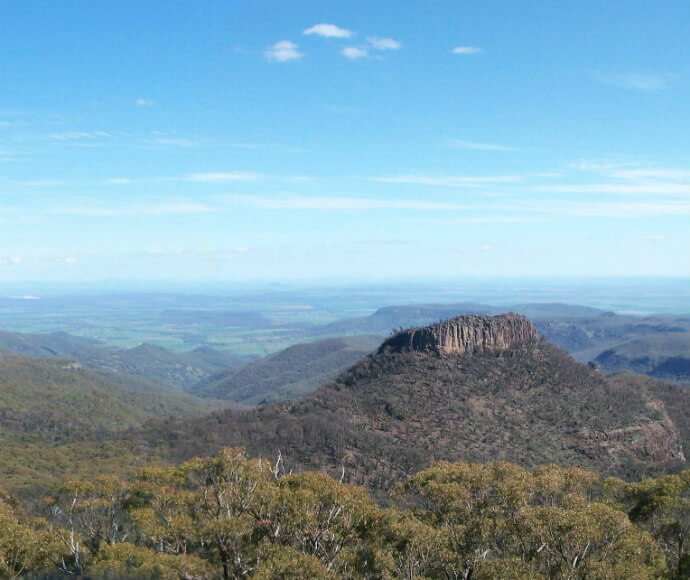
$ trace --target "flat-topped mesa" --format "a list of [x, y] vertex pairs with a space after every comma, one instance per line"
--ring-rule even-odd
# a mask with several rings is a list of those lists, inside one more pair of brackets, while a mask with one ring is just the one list
[[382, 344], [379, 351], [400, 352], [418, 351], [423, 352], [433, 352], [444, 355], [453, 354], [498, 352], [534, 342], [537, 338], [536, 327], [524, 316], [509, 313], [492, 317], [483, 315], [463, 315], [424, 327], [407, 329], [396, 333]]

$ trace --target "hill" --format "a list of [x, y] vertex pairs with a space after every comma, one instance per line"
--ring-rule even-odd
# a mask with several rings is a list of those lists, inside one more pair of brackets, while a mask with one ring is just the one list
[[202, 381], [227, 368], [248, 363], [252, 358], [236, 356], [230, 353], [206, 347], [201, 347], [185, 352], [175, 352], [156, 345], [145, 343], [129, 349], [113, 349], [101, 348], [74, 352], [73, 357], [78, 361], [90, 367], [133, 376], [173, 387], [181, 391], [191, 391], [198, 382]]
[[394, 328], [407, 328], [428, 325], [438, 321], [455, 317], [461, 314], [470, 314], [495, 315], [510, 312], [521, 314], [533, 320], [561, 318], [578, 318], [598, 316], [605, 313], [603, 310], [580, 306], [557, 303], [529, 304], [501, 307], [472, 302], [444, 304], [416, 304], [382, 307], [371, 315], [340, 320], [318, 327], [315, 332], [331, 334], [370, 333], [388, 334]]
[[537, 337], [535, 327], [522, 316], [506, 315], [493, 318], [482, 316], [462, 316], [446, 322], [401, 332], [386, 340], [377, 352], [368, 356], [311, 395], [297, 402], [266, 405], [250, 411], [223, 411], [188, 421], [171, 419], [145, 429], [142, 438], [167, 460], [178, 460], [229, 445], [245, 445], [252, 454], [274, 456], [280, 449], [289, 467], [343, 471], [348, 481], [387, 490], [394, 482], [438, 459], [483, 461], [508, 460], [528, 467], [553, 462], [563, 465], [583, 465], [622, 475], [639, 474], [685, 463], [679, 432], [669, 417], [664, 404], [651, 390], [621, 378], [611, 382], [602, 373], [574, 361], [567, 353]]
[[129, 428], [141, 428], [157, 418], [187, 415], [200, 412], [208, 406], [204, 402], [189, 396], [162, 391], [142, 391], [139, 379], [125, 375], [109, 375], [86, 368], [73, 361], [55, 359], [0, 356], [0, 475], [6, 487], [34, 500], [48, 489], [75, 477], [92, 478], [97, 473], [113, 473], [130, 474], [151, 458], [148, 451], [135, 444], [123, 441], [118, 434]]
[[230, 367], [245, 364], [253, 359], [206, 347], [201, 347], [185, 352], [176, 352], [154, 345], [145, 343], [135, 347], [126, 349], [107, 347], [96, 341], [75, 336], [62, 332], [46, 334], [34, 334], [10, 332], [0, 332], [0, 353], [22, 355], [20, 356], [72, 359], [88, 367], [116, 374], [128, 375], [141, 380], [129, 382], [144, 389], [190, 390], [196, 383]]
[[191, 397], [160, 392], [152, 393], [139, 392], [124, 384], [118, 383], [73, 361], [38, 359], [19, 357], [0, 357], [0, 420], [3, 434], [28, 434], [47, 438], [51, 440], [63, 440], [70, 437], [83, 438], [91, 433], [114, 432], [131, 427], [140, 427], [153, 417], [186, 414], [200, 411], [204, 407]]
[[39, 357], [64, 357], [78, 351], [91, 349], [99, 345], [98, 341], [74, 336], [64, 332], [58, 332], [43, 334], [29, 334], [13, 332], [0, 331], [0, 352], [11, 353], [24, 356]]
[[[569, 352], [578, 361], [585, 362], [596, 359], [606, 370], [630, 370], [674, 380], [683, 379], [687, 372], [687, 363], [684, 359], [690, 359], [690, 317], [686, 315], [660, 315], [644, 316], [624, 315], [593, 308], [556, 303], [530, 304], [500, 307], [467, 302], [451, 304], [416, 304], [381, 308], [370, 316], [345, 319], [318, 327], [313, 331], [315, 335], [371, 332], [385, 335], [393, 329], [421, 326], [463, 314], [495, 315], [512, 312], [528, 317], [533, 321], [540, 335]], [[653, 352], [653, 361], [644, 363], [637, 359], [645, 356], [645, 348]], [[647, 342], [622, 346], [640, 339], [648, 339]], [[637, 353], [629, 352], [636, 347]]]
[[662, 378], [674, 379], [680, 382], [690, 382], [690, 333], [669, 333], [657, 334], [620, 344], [599, 354], [595, 359], [606, 371], [615, 371], [625, 369]]
[[379, 346], [383, 337], [372, 335], [362, 335], [349, 337], [326, 339], [310, 343], [296, 345], [258, 360], [238, 369], [230, 369], [198, 385], [192, 392], [200, 396], [227, 399], [248, 406], [285, 399], [295, 399], [315, 390]]

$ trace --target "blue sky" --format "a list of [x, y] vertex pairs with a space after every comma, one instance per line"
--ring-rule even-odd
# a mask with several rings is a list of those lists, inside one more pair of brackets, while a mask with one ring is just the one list
[[356, 279], [454, 276], [689, 276], [690, 264], [690, 4], [686, 1], [575, 2], [529, 1], [301, 1], [218, 2], [1, 2], [0, 42], [0, 281], [181, 280], [267, 280]]

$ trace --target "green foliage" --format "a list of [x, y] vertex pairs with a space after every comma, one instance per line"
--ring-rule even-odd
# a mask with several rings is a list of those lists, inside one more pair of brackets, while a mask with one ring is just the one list
[[480, 579], [618, 579], [687, 578], [687, 546], [678, 543], [688, 532], [690, 472], [632, 483], [610, 479], [602, 482], [594, 471], [550, 465], [530, 471], [509, 463], [438, 463], [398, 485], [393, 495], [396, 506], [382, 510], [363, 488], [345, 484], [319, 472], [283, 474], [282, 463], [248, 458], [242, 449], [226, 448], [215, 456], [193, 459], [174, 467], [149, 467], [131, 481], [111, 477], [69, 482], [44, 503], [47, 520], [25, 516], [16, 500], [5, 494], [0, 500], [0, 576], [71, 575], [95, 578], [220, 579], [249, 577], [264, 580], [297, 579]]
[[685, 471], [678, 475], [670, 475], [654, 479], [649, 477], [638, 483], [627, 483], [613, 479], [607, 480], [607, 486], [625, 506], [631, 520], [653, 534], [658, 544], [663, 550], [677, 578], [690, 578], [690, 471]]
[[649, 535], [635, 527], [624, 513], [608, 505], [590, 499], [595, 492], [599, 477], [593, 472], [548, 466], [530, 473], [514, 465], [503, 463], [488, 464], [450, 463], [442, 462], [418, 474], [397, 488], [396, 494], [406, 500], [416, 517], [425, 524], [440, 531], [438, 549], [427, 565], [430, 577], [439, 570], [448, 577], [473, 578], [513, 577], [518, 578], [653, 578], [664, 572], [665, 564], [661, 551]]

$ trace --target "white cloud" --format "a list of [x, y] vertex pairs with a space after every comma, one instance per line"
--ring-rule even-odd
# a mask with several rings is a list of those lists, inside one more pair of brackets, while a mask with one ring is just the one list
[[18, 255], [13, 255], [9, 257], [9, 262], [13, 264], [20, 264], [22, 261], [21, 257]]
[[28, 187], [44, 188], [68, 186], [71, 182], [60, 180], [24, 180], [22, 181], [12, 181], [11, 183], [19, 186]]
[[401, 48], [402, 44], [398, 41], [391, 38], [372, 37], [368, 37], [367, 40], [372, 47], [377, 50], [396, 50]]
[[654, 182], [652, 183], [596, 183], [574, 184], [557, 184], [549, 186], [541, 186], [532, 188], [532, 191], [542, 192], [563, 193], [631, 195], [660, 195], [683, 196], [690, 196], [690, 184], [673, 183], [663, 182]]
[[69, 215], [89, 217], [104, 217], [130, 215], [157, 215], [174, 214], [197, 213], [205, 213], [217, 211], [217, 209], [208, 205], [194, 202], [182, 201], [171, 201], [158, 204], [144, 205], [139, 206], [131, 205], [126, 207], [96, 206], [83, 205], [79, 206], [68, 206], [51, 209], [49, 213], [64, 215]]
[[175, 147], [192, 148], [199, 146], [199, 142], [188, 138], [172, 137], [155, 137], [148, 139], [144, 139], [143, 144], [150, 144], [154, 146], [162, 146], [166, 147], [171, 146]]
[[665, 234], [648, 234], [643, 236], [643, 239], [649, 241], [659, 241], [667, 239], [669, 237]]
[[191, 174], [185, 178], [186, 181], [210, 183], [228, 183], [238, 181], [254, 181], [262, 178], [262, 175], [257, 173], [236, 171], [234, 172], [222, 172], [200, 173]]
[[468, 55], [476, 54], [484, 52], [482, 48], [471, 46], [458, 46], [453, 49], [453, 54]]
[[367, 58], [369, 55], [367, 50], [357, 47], [351, 46], [349, 47], [345, 47], [341, 52], [342, 55], [351, 60], [354, 60], [362, 58]]
[[370, 180], [378, 182], [389, 183], [398, 183], [414, 185], [424, 185], [448, 187], [460, 187], [465, 188], [476, 187], [486, 183], [511, 183], [520, 181], [520, 177], [513, 175], [481, 176], [439, 176], [417, 175], [399, 175], [388, 177], [371, 177]]
[[[535, 202], [522, 206], [522, 211], [559, 215], [585, 217], [618, 218], [644, 218], [674, 216], [690, 216], [690, 203], [661, 201], [653, 202], [616, 202], [584, 202], [574, 201], [553, 203]], [[515, 206], [513, 210], [519, 210]]]
[[513, 151], [514, 148], [498, 144], [475, 142], [458, 139], [452, 139], [448, 141], [450, 148], [484, 151]]
[[598, 74], [597, 77], [601, 82], [624, 89], [645, 92], [658, 92], [667, 89], [670, 85], [671, 78], [667, 75], [655, 74], [626, 73], [628, 74]]
[[690, 170], [667, 168], [669, 169], [660, 168], [658, 169], [621, 169], [610, 171], [608, 174], [612, 177], [623, 179], [656, 179], [681, 180], [690, 179]]
[[136, 105], [141, 106], [153, 106], [155, 103], [155, 101], [147, 99], [141, 98], [140, 98], [136, 100]]
[[309, 35], [316, 35], [329, 38], [350, 38], [352, 34], [351, 30], [344, 29], [332, 24], [321, 23], [304, 30], [302, 34]]
[[393, 210], [432, 211], [462, 210], [471, 209], [470, 206], [449, 202], [411, 199], [384, 199], [355, 197], [298, 196], [268, 197], [242, 196], [229, 196], [225, 198], [228, 203], [246, 205], [271, 210], [317, 210], [340, 211]]
[[[509, 215], [503, 216], [489, 215], [471, 216], [455, 217], [444, 219], [428, 219], [423, 221], [430, 223], [444, 225], [477, 224], [532, 223], [546, 221], [542, 215], [535, 216], [520, 214], [522, 215]], [[510, 208], [499, 208], [503, 211], [510, 211]], [[487, 208], [473, 208], [483, 210], [488, 212]]]
[[272, 46], [265, 50], [265, 56], [269, 62], [288, 62], [301, 59], [305, 54], [298, 52], [298, 46], [294, 43], [288, 40], [284, 40], [276, 43]]

